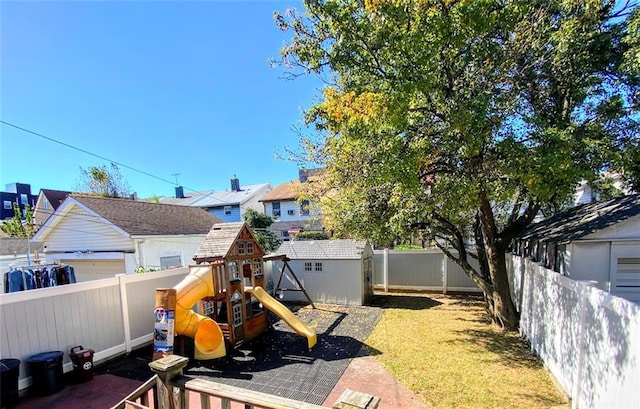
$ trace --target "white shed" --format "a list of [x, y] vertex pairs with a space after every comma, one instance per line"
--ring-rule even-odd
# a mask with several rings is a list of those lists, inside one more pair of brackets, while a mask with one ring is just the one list
[[520, 255], [527, 256], [549, 268], [575, 280], [596, 281], [596, 286], [615, 295], [640, 303], [640, 194], [624, 196], [610, 200], [577, 206], [531, 226], [516, 238], [515, 252]]
[[[276, 253], [287, 256], [289, 265], [303, 285], [313, 302], [321, 303], [347, 305], [365, 305], [373, 294], [373, 252], [370, 245], [366, 241], [344, 240], [316, 240], [314, 241], [296, 241], [284, 242]], [[307, 301], [302, 291], [285, 291], [289, 289], [298, 289], [294, 279], [285, 271], [280, 287], [286, 290], [276, 295], [287, 301]], [[270, 261], [273, 274], [274, 288], [279, 279], [282, 269], [282, 261]]]

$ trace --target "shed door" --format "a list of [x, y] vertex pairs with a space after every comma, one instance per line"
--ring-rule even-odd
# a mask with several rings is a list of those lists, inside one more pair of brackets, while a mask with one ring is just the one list
[[638, 246], [618, 245], [612, 246], [612, 264], [614, 264], [612, 270], [611, 289], [611, 293], [634, 302], [640, 303], [640, 253]]

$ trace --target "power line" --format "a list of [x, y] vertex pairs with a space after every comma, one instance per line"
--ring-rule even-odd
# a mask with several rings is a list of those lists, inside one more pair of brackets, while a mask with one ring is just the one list
[[[177, 174], [173, 174], [176, 179], [176, 183], [164, 178], [119, 162], [106, 157], [58, 140], [28, 129], [0, 119], [0, 123], [55, 143], [63, 146], [103, 160], [133, 171], [169, 184], [173, 186], [177, 186]], [[222, 200], [212, 195], [212, 193], [206, 193], [202, 196], [211, 198], [223, 205], [228, 205], [233, 204]], [[183, 186], [184, 189], [196, 193], [202, 193], [199, 191]], [[248, 209], [240, 203], [237, 205], [242, 209]]]

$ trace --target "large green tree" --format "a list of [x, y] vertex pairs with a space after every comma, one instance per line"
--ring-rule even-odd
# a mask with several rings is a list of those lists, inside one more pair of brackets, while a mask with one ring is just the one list
[[[320, 131], [314, 136], [303, 136], [302, 146], [325, 167], [324, 191], [318, 194], [329, 229], [339, 234], [360, 236], [384, 244], [414, 225], [429, 232], [446, 254], [459, 264], [484, 293], [489, 312], [497, 325], [514, 330], [519, 322], [507, 281], [506, 254], [513, 237], [527, 227], [539, 211], [564, 204], [581, 177], [592, 181], [599, 172], [613, 168], [629, 178], [637, 178], [638, 154], [638, 34], [629, 28], [638, 22], [638, 10], [628, 4], [617, 6], [614, 1], [572, 0], [521, 1], [513, 0], [306, 0], [304, 15], [292, 10], [274, 16], [280, 28], [292, 32], [292, 40], [281, 50], [282, 62], [294, 75], [316, 73], [328, 82], [320, 102], [309, 110], [305, 119]], [[466, 237], [475, 237], [476, 251], [470, 253], [465, 246]], [[469, 258], [477, 257], [479, 268]]]

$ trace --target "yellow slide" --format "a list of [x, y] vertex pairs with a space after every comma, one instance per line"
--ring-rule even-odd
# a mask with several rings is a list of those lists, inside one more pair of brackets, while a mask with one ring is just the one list
[[224, 357], [226, 353], [225, 343], [223, 334], [217, 323], [208, 317], [196, 313], [190, 309], [203, 297], [214, 295], [212, 266], [191, 266], [189, 274], [175, 287], [176, 294], [175, 330], [177, 334], [184, 335], [194, 339], [195, 349], [194, 358], [202, 360]]
[[257, 286], [255, 287], [245, 289], [249, 292], [268, 309], [284, 320], [298, 335], [306, 337], [308, 340], [308, 346], [310, 350], [317, 342], [317, 336], [314, 330], [309, 327], [301, 321], [285, 306], [269, 295], [262, 287]]

